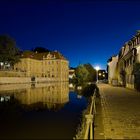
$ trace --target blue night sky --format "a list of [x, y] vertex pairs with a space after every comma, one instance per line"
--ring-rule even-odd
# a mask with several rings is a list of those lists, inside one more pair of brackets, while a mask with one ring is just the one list
[[51, 50], [57, 50], [61, 52], [70, 62], [70, 66], [74, 67], [81, 63], [91, 63], [93, 66], [98, 65], [102, 68], [106, 69], [107, 60], [113, 55], [118, 53], [123, 44], [131, 38], [140, 28], [140, 1], [135, 0], [129, 1], [131, 0], [106, 0], [108, 1], [102, 0], [41, 0], [0, 0], [0, 34], [7, 34], [16, 40], [18, 47], [23, 50], [27, 50], [40, 46], [47, 48]]

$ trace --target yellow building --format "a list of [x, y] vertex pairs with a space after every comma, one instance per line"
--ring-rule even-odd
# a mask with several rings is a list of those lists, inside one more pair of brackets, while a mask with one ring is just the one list
[[68, 81], [69, 71], [69, 64], [68, 60], [65, 59], [63, 55], [56, 51], [52, 52], [40, 53], [28, 51], [25, 51], [21, 56], [20, 62], [19, 62], [14, 65], [14, 70], [26, 73], [26, 76], [29, 77], [45, 77], [49, 80], [60, 81]]

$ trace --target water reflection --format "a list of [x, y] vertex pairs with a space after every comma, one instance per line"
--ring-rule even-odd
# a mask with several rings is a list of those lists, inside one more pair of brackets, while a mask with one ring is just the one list
[[71, 139], [75, 136], [77, 128], [80, 122], [82, 116], [82, 112], [87, 106], [87, 99], [81, 95], [79, 95], [74, 91], [69, 91], [69, 84], [65, 82], [61, 83], [49, 83], [30, 85], [31, 84], [5, 85], [0, 85], [0, 120], [1, 124], [0, 131], [0, 139]]
[[21, 88], [16, 89], [12, 90], [13, 91], [7, 89], [3, 90], [0, 91], [0, 101], [2, 102], [6, 102], [12, 100], [13, 98], [19, 101], [21, 104], [30, 106], [34, 106], [35, 104], [39, 105], [39, 102], [43, 107], [47, 107], [49, 109], [59, 109], [65, 105], [69, 100], [69, 87], [67, 82], [63, 82], [65, 83], [53, 83], [37, 85], [31, 85], [27, 88], [26, 86], [25, 90], [20, 84]]

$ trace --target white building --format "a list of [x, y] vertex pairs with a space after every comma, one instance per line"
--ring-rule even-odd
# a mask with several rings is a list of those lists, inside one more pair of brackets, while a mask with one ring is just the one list
[[108, 61], [108, 80], [109, 84], [116, 85], [118, 84], [118, 79], [117, 75], [118, 75], [117, 69], [118, 65], [117, 67], [118, 61], [118, 55], [116, 56], [112, 56]]
[[133, 72], [134, 68], [134, 66], [136, 63], [140, 63], [140, 31], [137, 31], [136, 35], [123, 45], [123, 46], [120, 50], [118, 55], [116, 56], [111, 57], [108, 62], [108, 77], [109, 83], [115, 85], [115, 84], [126, 87], [133, 89], [135, 88], [135, 78], [136, 78]]
[[[127, 42], [125, 44], [121, 49], [119, 53], [118, 70], [118, 75], [119, 73], [118, 78], [119, 84], [127, 87], [130, 88], [134, 89], [134, 85], [135, 77], [133, 73], [134, 68], [134, 64], [136, 63], [140, 63], [140, 31], [137, 31], [136, 35]], [[122, 73], [123, 71], [123, 75]]]

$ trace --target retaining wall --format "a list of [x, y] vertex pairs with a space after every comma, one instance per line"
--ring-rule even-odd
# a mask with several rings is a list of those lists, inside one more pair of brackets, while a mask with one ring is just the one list
[[[31, 77], [0, 77], [0, 84], [14, 84], [27, 83], [31, 83], [32, 81], [31, 82]], [[64, 82], [59, 79], [57, 79], [53, 78], [55, 79], [50, 78], [40, 77], [36, 77], [34, 82], [37, 83], [53, 82]], [[65, 82], [69, 81], [67, 80], [68, 81], [63, 81]]]

